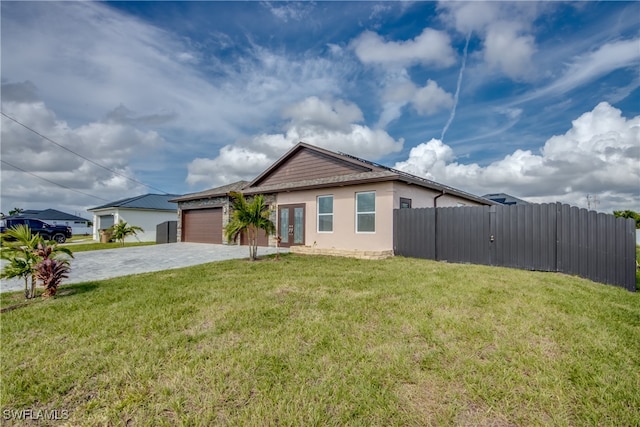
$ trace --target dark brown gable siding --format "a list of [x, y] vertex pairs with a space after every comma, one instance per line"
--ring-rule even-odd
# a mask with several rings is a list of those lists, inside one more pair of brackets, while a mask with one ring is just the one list
[[298, 181], [330, 177], [370, 171], [372, 169], [339, 160], [320, 153], [304, 149], [296, 153], [288, 160], [278, 168], [258, 182], [255, 182], [253, 186], [266, 186]]

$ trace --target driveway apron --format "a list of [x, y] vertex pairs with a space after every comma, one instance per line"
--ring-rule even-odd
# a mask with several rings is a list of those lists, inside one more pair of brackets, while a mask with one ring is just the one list
[[[71, 271], [68, 279], [64, 279], [63, 284], [67, 284], [99, 280], [128, 275], [179, 268], [223, 260], [248, 258], [248, 246], [206, 244], [196, 243], [171, 243], [163, 244], [81, 252], [77, 253], [71, 261]], [[24, 281], [20, 279], [1, 280], [0, 292], [24, 290]], [[276, 253], [276, 248], [266, 247], [259, 247], [258, 256]], [[73, 245], [67, 246], [73, 251]], [[280, 252], [287, 252], [281, 248]]]

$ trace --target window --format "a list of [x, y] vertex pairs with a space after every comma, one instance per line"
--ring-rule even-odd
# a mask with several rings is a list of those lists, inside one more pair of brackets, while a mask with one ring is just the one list
[[318, 226], [318, 232], [333, 232], [333, 195], [328, 195], [326, 196], [318, 196], [317, 201], [317, 206], [318, 218], [317, 222]]
[[375, 192], [364, 192], [360, 193], [356, 193], [356, 232], [375, 232]]
[[412, 206], [412, 200], [407, 198], [402, 198], [401, 196], [400, 201], [400, 209], [410, 209]]

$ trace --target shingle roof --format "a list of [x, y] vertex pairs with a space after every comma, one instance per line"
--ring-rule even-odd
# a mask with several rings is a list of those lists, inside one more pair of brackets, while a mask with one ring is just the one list
[[172, 202], [182, 202], [192, 200], [210, 198], [218, 196], [223, 196], [227, 194], [232, 191], [240, 191], [250, 182], [241, 180], [233, 183], [211, 189], [205, 190], [200, 192], [192, 193], [187, 194], [182, 196], [176, 197], [170, 200]]
[[[336, 185], [350, 185], [370, 182], [393, 181], [400, 181], [473, 200], [486, 205], [497, 204], [494, 201], [481, 197], [417, 176], [344, 153], [338, 153], [300, 142], [251, 182], [242, 181], [200, 192], [188, 194], [171, 199], [175, 202], [180, 202], [226, 195], [232, 191], [238, 191], [246, 194], [275, 193], [281, 191], [287, 191], [316, 188], [330, 187]], [[305, 149], [313, 150], [347, 163], [363, 166], [370, 171], [307, 180], [260, 186], [260, 182], [273, 171], [277, 169], [298, 151]]]
[[169, 200], [179, 196], [168, 194], [147, 194], [133, 197], [119, 200], [89, 209], [87, 211], [92, 211], [101, 209], [116, 208], [114, 207], [133, 209], [154, 210], [177, 211], [177, 206]]
[[[242, 191], [248, 194], [252, 194], [307, 188], [329, 187], [333, 184], [355, 184], [367, 182], [396, 180], [421, 186], [448, 194], [460, 196], [483, 204], [490, 205], [497, 204], [494, 201], [421, 177], [348, 154], [334, 152], [300, 142], [248, 185]], [[251, 184], [257, 183], [271, 171], [275, 169], [293, 155], [296, 151], [302, 149], [309, 149], [318, 151], [340, 160], [369, 167], [372, 171], [310, 180], [285, 183], [273, 186], [251, 187]]]

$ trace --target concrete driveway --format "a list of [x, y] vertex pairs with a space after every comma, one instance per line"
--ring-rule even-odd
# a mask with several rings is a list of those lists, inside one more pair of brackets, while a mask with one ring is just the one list
[[[68, 279], [64, 280], [63, 284], [67, 284], [99, 280], [128, 275], [172, 269], [218, 261], [233, 259], [248, 258], [249, 251], [247, 246], [236, 246], [193, 243], [174, 243], [83, 252], [76, 253], [71, 261], [71, 271]], [[20, 279], [1, 280], [0, 287], [0, 292], [10, 292], [24, 289], [24, 281]], [[276, 248], [259, 247], [258, 256], [276, 253]], [[288, 251], [281, 248], [280, 253]], [[72, 244], [68, 246], [73, 250]]]

